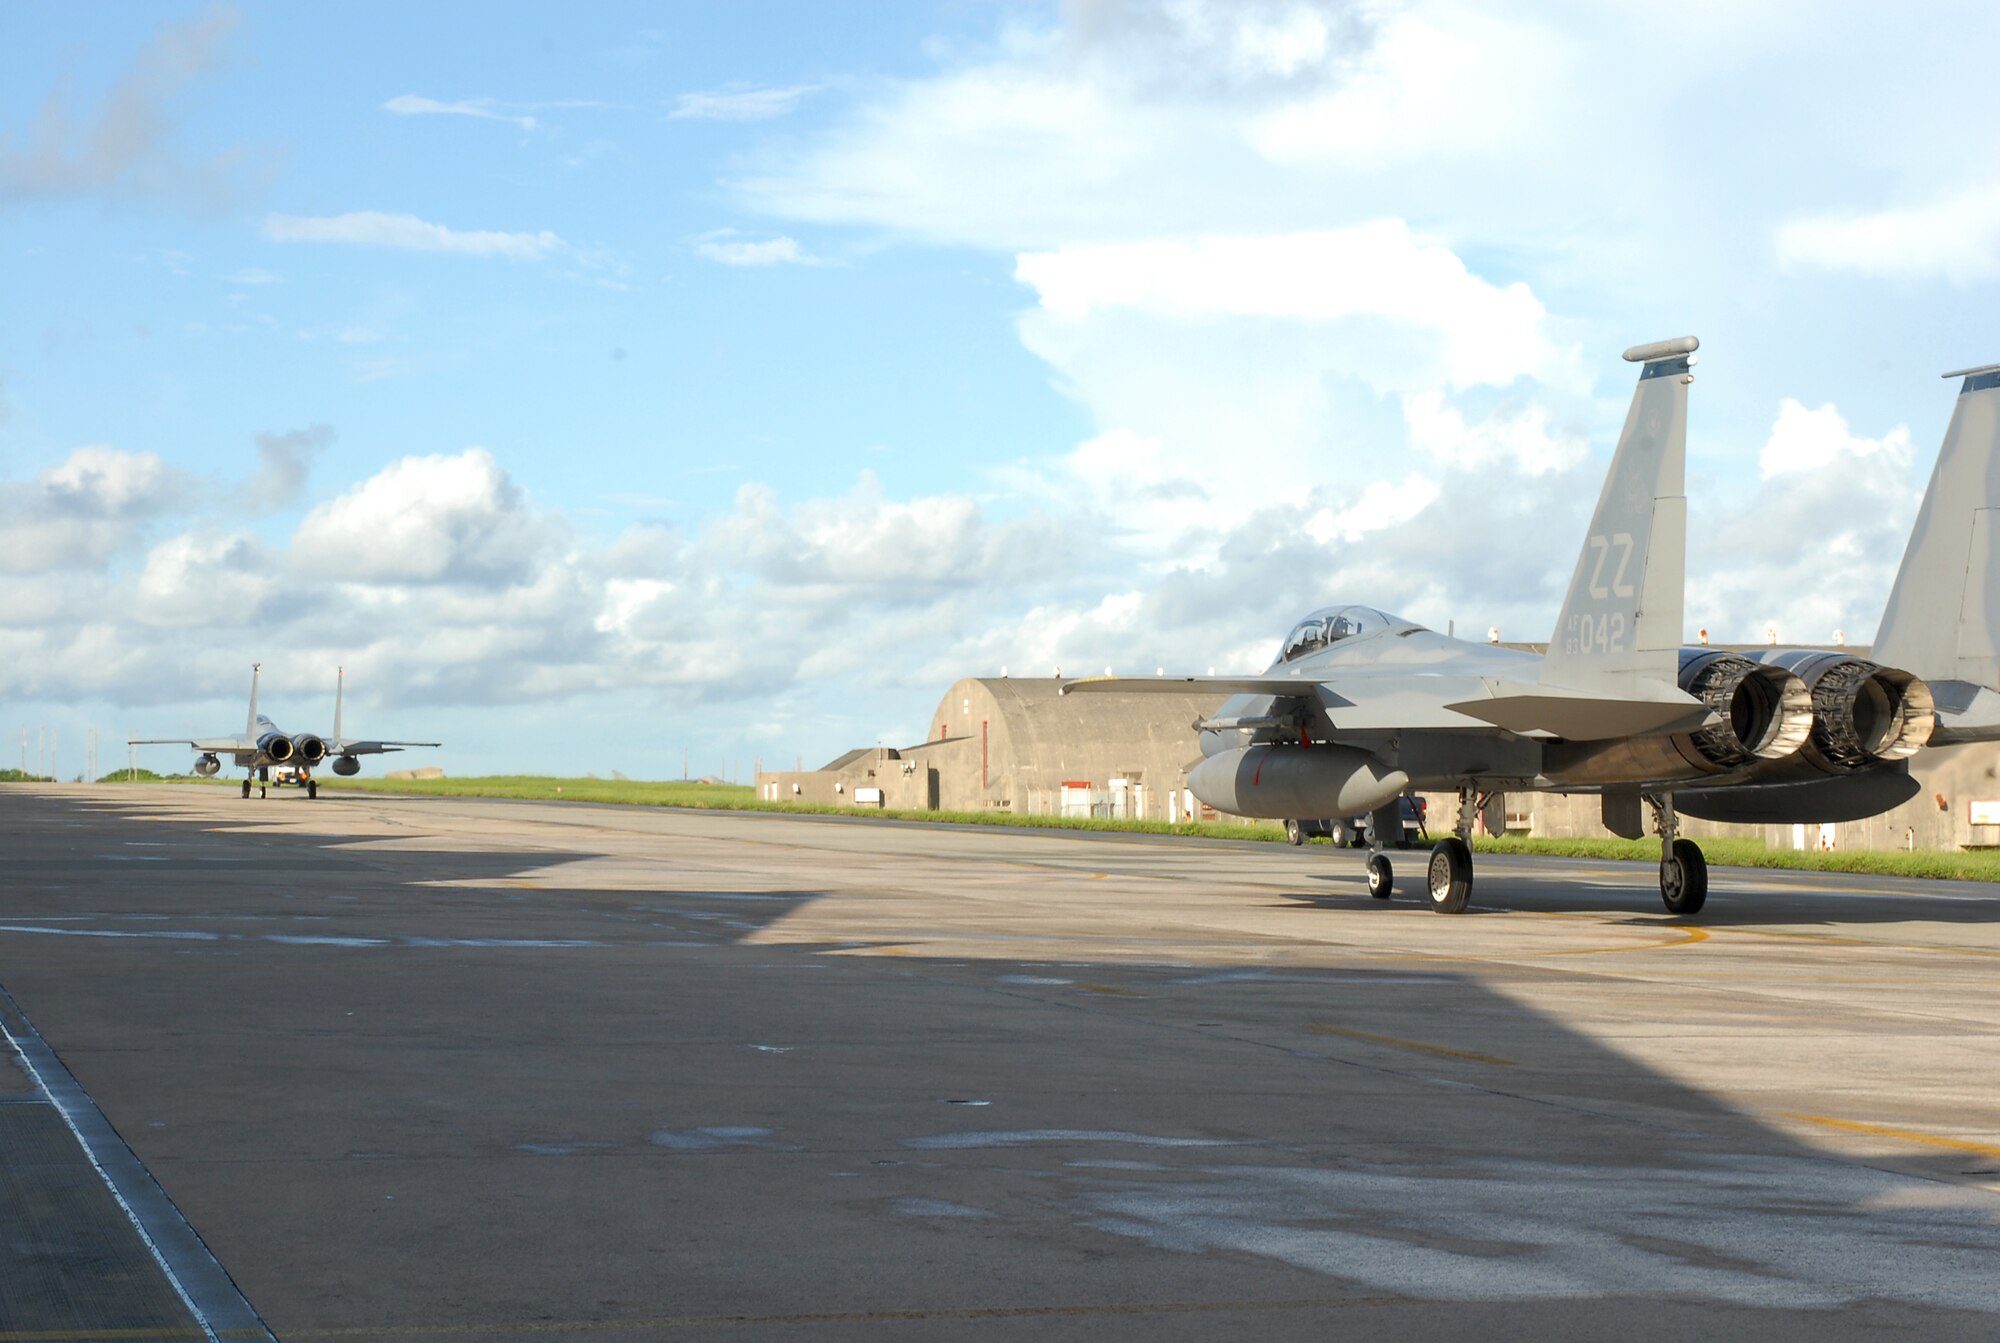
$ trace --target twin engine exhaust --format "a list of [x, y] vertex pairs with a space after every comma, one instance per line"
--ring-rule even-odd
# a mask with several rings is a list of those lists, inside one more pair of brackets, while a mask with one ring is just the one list
[[1811, 731], [1799, 757], [1821, 773], [1835, 775], [1855, 772], [1877, 764], [1909, 759], [1928, 743], [1937, 722], [1935, 699], [1927, 684], [1911, 673], [1840, 654], [1817, 650], [1778, 650], [1760, 655], [1758, 661], [1767, 668], [1781, 668], [1798, 678], [1810, 693], [1812, 712]]
[[1593, 742], [1550, 742], [1544, 751], [1548, 772], [1576, 784], [1593, 785], [1741, 775], [1749, 782], [1780, 782], [1857, 773], [1911, 757], [1928, 742], [1937, 718], [1930, 687], [1907, 672], [1828, 650], [1770, 649], [1746, 655], [1699, 647], [1681, 649], [1678, 687], [1708, 705], [1720, 721], [1694, 733]]

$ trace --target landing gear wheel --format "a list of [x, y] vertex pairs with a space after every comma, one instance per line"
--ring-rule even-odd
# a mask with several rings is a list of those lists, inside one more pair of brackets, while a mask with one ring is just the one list
[[1449, 914], [1462, 913], [1468, 905], [1473, 881], [1472, 861], [1469, 847], [1463, 840], [1453, 836], [1440, 840], [1433, 849], [1428, 868], [1428, 884], [1432, 906], [1437, 912]]
[[1295, 819], [1286, 819], [1285, 824], [1285, 831], [1287, 842], [1295, 847], [1303, 844], [1305, 836], [1301, 822]]
[[1700, 911], [1705, 903], [1708, 882], [1705, 858], [1699, 846], [1691, 839], [1677, 838], [1672, 841], [1668, 855], [1663, 858], [1660, 869], [1660, 886], [1663, 902], [1670, 913], [1676, 915], [1691, 915]]
[[1379, 853], [1370, 856], [1366, 864], [1367, 887], [1370, 897], [1380, 900], [1387, 900], [1392, 896], [1393, 870], [1388, 858]]
[[250, 794], [251, 784], [247, 778], [243, 783], [241, 793], [242, 798], [247, 800]]
[[316, 799], [317, 795], [317, 784], [316, 780], [308, 780], [307, 785], [307, 790], [309, 799]]
[[1331, 843], [1338, 848], [1344, 848], [1350, 846], [1353, 841], [1353, 834], [1346, 821], [1336, 820], [1329, 824], [1329, 835]]

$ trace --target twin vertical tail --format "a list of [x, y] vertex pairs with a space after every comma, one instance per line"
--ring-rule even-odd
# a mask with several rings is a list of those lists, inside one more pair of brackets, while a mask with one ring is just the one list
[[1927, 682], [1936, 700], [1938, 723], [1929, 744], [2000, 740], [2000, 364], [1945, 374], [1964, 380], [1870, 655], [1873, 661], [1913, 673]]
[[332, 741], [336, 748], [345, 741], [342, 724], [342, 713], [344, 689], [344, 667], [337, 668], [336, 699], [333, 718]]
[[258, 686], [261, 668], [261, 663], [253, 663], [253, 677], [244, 737], [249, 740], [255, 740], [258, 735]]
[[1650, 699], [1675, 692], [1682, 631], [1686, 536], [1685, 455], [1688, 389], [1699, 341], [1689, 336], [1633, 347], [1623, 357], [1644, 367], [1544, 664], [1543, 684], [1619, 698]]

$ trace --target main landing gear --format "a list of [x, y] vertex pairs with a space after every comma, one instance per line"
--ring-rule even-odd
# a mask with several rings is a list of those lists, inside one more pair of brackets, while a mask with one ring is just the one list
[[1660, 891], [1667, 910], [1673, 915], [1691, 915], [1701, 910], [1706, 900], [1708, 882], [1705, 858], [1696, 842], [1678, 836], [1678, 820], [1670, 792], [1645, 799], [1653, 809], [1655, 830], [1661, 836]]
[[1433, 909], [1440, 913], [1453, 914], [1463, 913], [1469, 903], [1473, 880], [1473, 870], [1470, 839], [1479, 809], [1479, 797], [1469, 785], [1459, 788], [1459, 803], [1454, 834], [1440, 839], [1433, 848], [1427, 869], [1428, 889]]

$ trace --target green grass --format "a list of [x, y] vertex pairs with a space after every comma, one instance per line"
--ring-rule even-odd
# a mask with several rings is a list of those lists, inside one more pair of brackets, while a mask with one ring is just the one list
[[523, 776], [491, 776], [435, 779], [320, 779], [321, 787], [381, 793], [588, 802], [646, 806], [848, 816], [1011, 827], [1188, 835], [1215, 838], [1283, 841], [1281, 828], [1234, 822], [1200, 822], [1192, 823], [1019, 815], [1003, 811], [927, 811], [763, 801], [750, 786], [679, 782], [656, 782]]
[[[925, 822], [1025, 828], [1139, 833], [1283, 843], [1281, 827], [1235, 822], [1190, 823], [1019, 815], [1004, 811], [913, 811], [762, 801], [750, 786], [687, 782], [658, 782], [536, 776], [497, 776], [432, 779], [337, 778], [321, 776], [321, 788], [395, 794], [587, 802], [625, 805], [866, 817]], [[1705, 838], [1699, 841], [1711, 865], [2000, 882], [2000, 852], [1806, 851], [1766, 848], [1760, 840]], [[1656, 839], [1577, 838], [1559, 839], [1510, 836], [1474, 840], [1479, 852], [1658, 862], [1659, 844]], [[210, 782], [177, 775], [166, 782]]]

